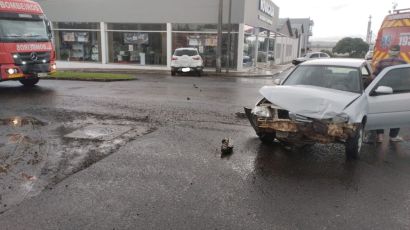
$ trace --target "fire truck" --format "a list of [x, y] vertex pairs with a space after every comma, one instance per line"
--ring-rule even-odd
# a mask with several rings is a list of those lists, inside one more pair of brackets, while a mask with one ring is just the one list
[[33, 86], [38, 83], [39, 79], [47, 76], [56, 71], [55, 56], [55, 51], [52, 40], [51, 22], [48, 21], [39, 4], [30, 0], [0, 0], [0, 68], [1, 72], [0, 77], [0, 81], [17, 80], [21, 82], [24, 86]]
[[396, 10], [391, 14], [386, 16], [378, 33], [375, 45], [372, 62], [374, 68], [378, 62], [383, 59], [388, 58], [388, 50], [391, 45], [400, 45], [400, 57], [408, 63], [410, 63], [410, 9], [399, 9], [401, 10]]

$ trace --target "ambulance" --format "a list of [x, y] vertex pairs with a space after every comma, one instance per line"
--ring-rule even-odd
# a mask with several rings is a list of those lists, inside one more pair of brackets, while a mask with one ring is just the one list
[[25, 86], [33, 86], [38, 83], [39, 79], [47, 76], [56, 71], [55, 57], [55, 50], [52, 41], [51, 23], [47, 19], [43, 11], [38, 3], [30, 0], [0, 0], [0, 81], [7, 81], [12, 80], [19, 81]]
[[408, 63], [410, 63], [410, 9], [402, 9], [400, 10], [396, 10], [390, 15], [386, 16], [378, 33], [374, 49], [373, 57], [372, 62], [373, 70], [377, 63], [381, 60], [389, 57], [388, 50], [391, 45], [400, 45], [400, 57]]

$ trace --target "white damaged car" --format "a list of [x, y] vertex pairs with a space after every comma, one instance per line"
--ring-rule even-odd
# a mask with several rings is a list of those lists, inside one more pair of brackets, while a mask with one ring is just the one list
[[299, 146], [309, 145], [316, 143], [331, 143], [338, 142], [345, 143], [346, 149], [346, 157], [350, 159], [356, 159], [361, 149], [364, 130], [369, 130], [410, 126], [410, 65], [398, 65], [384, 69], [370, 84], [365, 90], [363, 82], [371, 76], [371, 68], [365, 60], [353, 59], [317, 59], [302, 63], [291, 71], [288, 75], [274, 86], [265, 86], [259, 90], [263, 97], [252, 110], [245, 107], [245, 113], [260, 139], [264, 142], [272, 142], [275, 138], [280, 141]]

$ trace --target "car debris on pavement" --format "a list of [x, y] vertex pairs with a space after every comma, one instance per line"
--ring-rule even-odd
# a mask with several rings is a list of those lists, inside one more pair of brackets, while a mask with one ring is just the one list
[[232, 154], [234, 146], [233, 147], [233, 143], [231, 139], [229, 138], [224, 138], [222, 141], [221, 150], [221, 154], [223, 155], [227, 155]]

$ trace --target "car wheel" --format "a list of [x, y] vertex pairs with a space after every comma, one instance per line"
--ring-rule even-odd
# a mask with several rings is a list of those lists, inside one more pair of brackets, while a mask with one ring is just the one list
[[351, 137], [346, 140], [346, 145], [345, 143], [346, 151], [346, 157], [348, 160], [353, 159], [357, 159], [361, 150], [363, 139], [364, 129], [362, 125], [360, 125], [357, 130], [355, 134]]
[[259, 133], [257, 134], [262, 143], [269, 144], [273, 143], [274, 139], [275, 141], [275, 135], [276, 137], [275, 133]]
[[29, 79], [23, 79], [19, 80], [22, 85], [23, 83], [23, 86], [28, 87], [32, 87], [38, 83], [39, 82], [39, 78], [31, 78]]
[[176, 72], [175, 71], [171, 71], [171, 76], [175, 76], [176, 74]]

